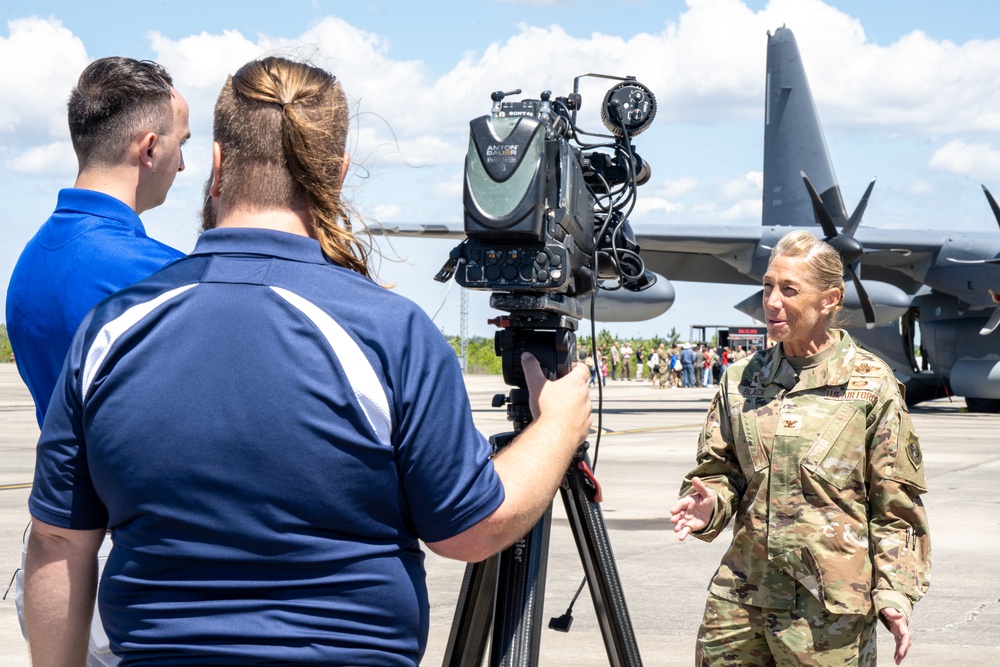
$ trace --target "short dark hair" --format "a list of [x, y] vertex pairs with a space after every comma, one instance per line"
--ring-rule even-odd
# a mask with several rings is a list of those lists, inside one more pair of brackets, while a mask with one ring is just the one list
[[84, 70], [70, 96], [68, 104], [68, 116], [71, 139], [81, 168], [94, 164], [116, 165], [122, 161], [129, 145], [138, 133], [145, 131], [167, 133], [173, 128], [173, 116], [171, 107], [172, 79], [165, 69], [155, 62], [122, 57], [108, 57], [94, 61]]

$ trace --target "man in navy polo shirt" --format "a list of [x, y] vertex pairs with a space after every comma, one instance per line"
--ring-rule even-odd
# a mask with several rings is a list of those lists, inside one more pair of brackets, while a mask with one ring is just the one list
[[[456, 355], [419, 307], [369, 279], [366, 248], [352, 233], [340, 189], [347, 167], [348, 101], [338, 81], [322, 69], [272, 57], [248, 63], [226, 82], [216, 106], [212, 170], [202, 235], [193, 253], [103, 302], [87, 316], [73, 340], [38, 446], [35, 480], [29, 504], [35, 523], [28, 547], [25, 600], [29, 642], [34, 666], [82, 664], [81, 649], [95, 588], [92, 557], [107, 527], [115, 540], [100, 586], [99, 607], [113, 650], [128, 665], [418, 665], [428, 639], [429, 611], [420, 540], [438, 555], [472, 562], [484, 559], [525, 535], [550, 504], [573, 454], [592, 425], [586, 367], [578, 365], [567, 377], [549, 383], [530, 354], [522, 359], [535, 420], [513, 443], [496, 455], [475, 428]], [[410, 338], [401, 353], [400, 331]]]
[[151, 274], [183, 253], [148, 237], [138, 215], [162, 203], [177, 173], [185, 168], [181, 148], [189, 136], [187, 103], [173, 87], [170, 75], [157, 63], [110, 56], [91, 63], [82, 73], [68, 103], [69, 130], [80, 168], [74, 187], [61, 190], [54, 213], [28, 243], [15, 266], [7, 292], [6, 309], [7, 330], [20, 373], [33, 397], [40, 427], [74, 332], [87, 312], [103, 298]]

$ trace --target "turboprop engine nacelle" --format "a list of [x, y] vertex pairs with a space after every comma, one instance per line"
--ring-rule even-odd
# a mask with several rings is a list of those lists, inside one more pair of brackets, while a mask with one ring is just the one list
[[[675, 299], [675, 288], [665, 277], [657, 276], [656, 283], [644, 291], [636, 292], [621, 289], [613, 291], [597, 290], [596, 300], [595, 322], [633, 322], [649, 320], [666, 312], [672, 305]], [[591, 310], [590, 300], [593, 296], [582, 298], [584, 317], [589, 319]]]
[[950, 384], [954, 393], [961, 396], [992, 399], [1000, 399], [1000, 360], [995, 359], [962, 359], [955, 362], [950, 371]]

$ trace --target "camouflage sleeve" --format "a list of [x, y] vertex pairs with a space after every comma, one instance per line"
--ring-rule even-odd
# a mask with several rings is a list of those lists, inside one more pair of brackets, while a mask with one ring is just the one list
[[699, 437], [696, 467], [687, 474], [680, 490], [680, 498], [692, 492], [691, 478], [699, 477], [716, 496], [715, 512], [705, 529], [691, 535], [708, 543], [715, 539], [728, 524], [747, 485], [737, 458], [732, 427], [729, 415], [725, 376], [720, 383], [720, 388], [711, 403], [703, 430]]
[[919, 441], [901, 395], [898, 391], [886, 401], [869, 443], [869, 527], [873, 561], [873, 600], [876, 610], [891, 607], [901, 611], [909, 618], [913, 606], [928, 589], [931, 566], [930, 542], [926, 512], [920, 497], [926, 490], [923, 461]]

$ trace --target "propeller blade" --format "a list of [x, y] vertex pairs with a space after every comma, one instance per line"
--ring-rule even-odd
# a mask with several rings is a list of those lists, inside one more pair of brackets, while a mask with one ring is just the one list
[[867, 293], [864, 288], [860, 279], [853, 265], [847, 265], [847, 270], [851, 277], [858, 293], [867, 328], [872, 329], [875, 325], [875, 313], [873, 305]]
[[980, 330], [980, 335], [988, 335], [994, 331], [1000, 324], [1000, 308], [996, 308], [985, 326]]
[[814, 211], [827, 238], [833, 238], [837, 236], [838, 232], [830, 214], [808, 177], [803, 170], [799, 172], [808, 191], [813, 205]]
[[988, 201], [998, 225], [1000, 225], [1000, 207], [990, 192], [985, 185], [982, 185], [983, 190], [988, 200]]
[[868, 201], [873, 189], [876, 180], [874, 177], [870, 182], [864, 194], [843, 230], [843, 233], [848, 235], [853, 236], [859, 225], [867, 206]]

